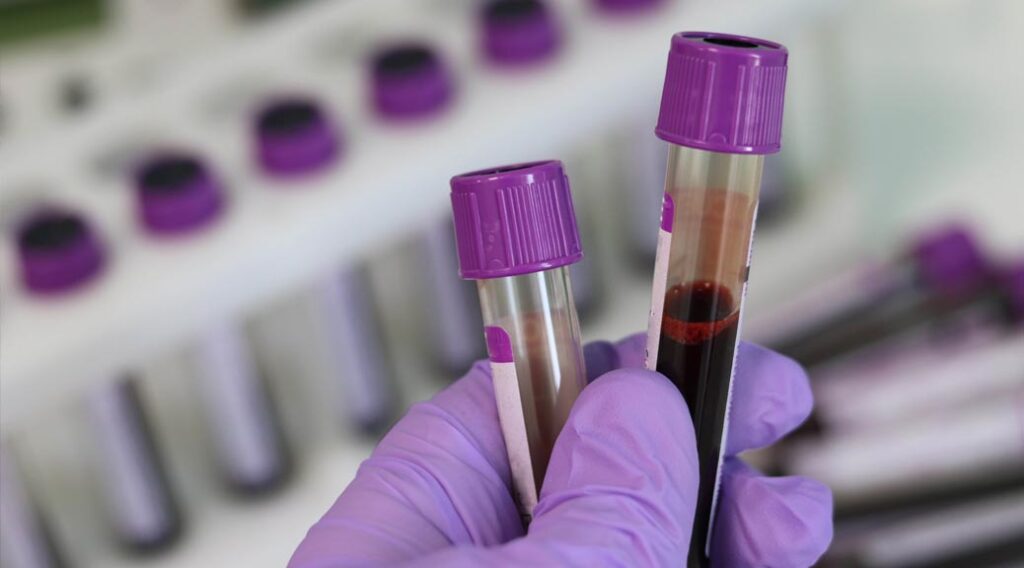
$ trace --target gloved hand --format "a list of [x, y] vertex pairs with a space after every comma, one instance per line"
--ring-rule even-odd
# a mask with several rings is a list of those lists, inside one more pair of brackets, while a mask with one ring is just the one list
[[[697, 490], [697, 456], [691, 418], [679, 391], [662, 375], [642, 369], [644, 337], [635, 335], [615, 345], [605, 342], [590, 343], [585, 350], [589, 375], [600, 376], [584, 389], [555, 445], [529, 532], [525, 534], [511, 496], [509, 467], [498, 419], [488, 362], [478, 362], [466, 376], [428, 401], [416, 405], [384, 438], [325, 516], [312, 527], [288, 564], [293, 568], [390, 565], [417, 566], [679, 566], [686, 560]], [[715, 527], [712, 558], [717, 566], [811, 566], [824, 551], [832, 538], [831, 493], [818, 482], [799, 477], [765, 478], [733, 456], [724, 465], [720, 508]], [[811, 411], [812, 399], [805, 371], [789, 359], [751, 344], [740, 344], [726, 455], [772, 444], [801, 423]]]

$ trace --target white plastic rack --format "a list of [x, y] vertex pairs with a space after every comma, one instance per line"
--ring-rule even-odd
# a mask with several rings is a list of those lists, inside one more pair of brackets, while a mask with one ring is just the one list
[[[103, 277], [88, 288], [65, 298], [40, 300], [27, 296], [17, 287], [10, 242], [4, 242], [0, 328], [0, 424], [7, 431], [38, 410], [65, 400], [90, 384], [139, 365], [189, 337], [209, 320], [242, 315], [344, 263], [395, 241], [443, 214], [447, 204], [446, 182], [452, 173], [484, 164], [554, 155], [649, 108], [659, 88], [670, 34], [683, 28], [721, 29], [768, 36], [814, 18], [836, 2], [679, 1], [650, 16], [612, 21], [586, 10], [580, 2], [563, 5], [568, 40], [560, 57], [541, 69], [505, 73], [488, 69], [472, 55], [473, 37], [468, 15], [446, 4], [447, 19], [435, 16], [419, 31], [408, 14], [383, 28], [394, 34], [416, 31], [440, 44], [452, 62], [459, 79], [459, 101], [448, 115], [430, 124], [400, 127], [368, 119], [359, 88], [363, 80], [357, 60], [331, 57], [329, 47], [344, 31], [386, 22], [409, 5], [400, 0], [311, 4], [273, 26], [257, 29], [220, 51], [169, 72], [156, 92], [118, 101], [64, 130], [0, 146], [0, 196], [10, 207], [39, 196], [79, 207], [96, 223], [110, 250], [111, 264]], [[126, 181], [97, 166], [106, 159], [150, 146], [189, 146], [204, 154], [229, 187], [232, 204], [216, 228], [184, 241], [154, 242], [134, 228]], [[249, 163], [246, 111], [258, 94], [301, 89], [321, 98], [344, 130], [347, 144], [345, 157], [325, 174], [281, 184], [262, 177]]]

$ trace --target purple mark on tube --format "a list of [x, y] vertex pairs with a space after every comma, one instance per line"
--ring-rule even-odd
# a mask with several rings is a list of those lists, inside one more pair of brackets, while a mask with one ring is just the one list
[[490, 361], [497, 363], [508, 363], [513, 362], [513, 354], [510, 336], [505, 330], [497, 326], [485, 326], [485, 337]]
[[671, 196], [667, 193], [665, 193], [663, 198], [662, 211], [660, 223], [661, 229], [670, 233], [672, 232], [674, 217], [674, 202]]

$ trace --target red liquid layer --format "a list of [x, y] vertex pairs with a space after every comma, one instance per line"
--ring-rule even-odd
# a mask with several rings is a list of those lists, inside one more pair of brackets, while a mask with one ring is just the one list
[[729, 390], [738, 328], [739, 310], [729, 290], [715, 282], [698, 281], [674, 286], [666, 293], [656, 369], [669, 378], [683, 394], [694, 421], [699, 458], [700, 482], [690, 554], [690, 565], [694, 567], [695, 558], [705, 558], [703, 553], [710, 529], [710, 517], [728, 405]]

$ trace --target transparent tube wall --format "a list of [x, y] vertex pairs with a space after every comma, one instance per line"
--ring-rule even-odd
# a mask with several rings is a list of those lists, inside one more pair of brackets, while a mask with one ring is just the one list
[[257, 492], [270, 489], [285, 477], [289, 464], [284, 445], [283, 434], [274, 411], [268, 390], [261, 376], [241, 325], [226, 320], [217, 323], [206, 329], [196, 349], [197, 363], [211, 430], [217, 446], [219, 461], [230, 483], [242, 491]]
[[750, 247], [764, 156], [717, 153], [673, 145], [670, 149], [662, 225], [658, 246], [648, 345], [648, 366], [667, 376], [681, 390], [693, 416], [697, 438], [701, 480], [689, 564], [705, 565], [709, 536], [717, 500], [718, 475], [726, 430], [728, 404], [741, 309], [747, 279]]
[[[488, 329], [488, 340], [500, 417], [512, 468], [513, 482], [523, 514], [528, 518], [536, 501], [554, 443], [568, 416], [573, 403], [586, 383], [586, 378], [577, 313], [573, 302], [568, 267], [559, 268], [528, 274], [478, 281], [484, 322]], [[505, 332], [511, 351], [511, 361], [498, 361], [492, 336], [496, 327]]]
[[132, 379], [116, 379], [94, 388], [89, 395], [89, 404], [98, 444], [98, 460], [107, 493], [108, 504], [117, 535], [130, 547], [141, 549], [157, 548], [173, 540], [180, 530], [181, 519], [173, 497], [134, 383]]

